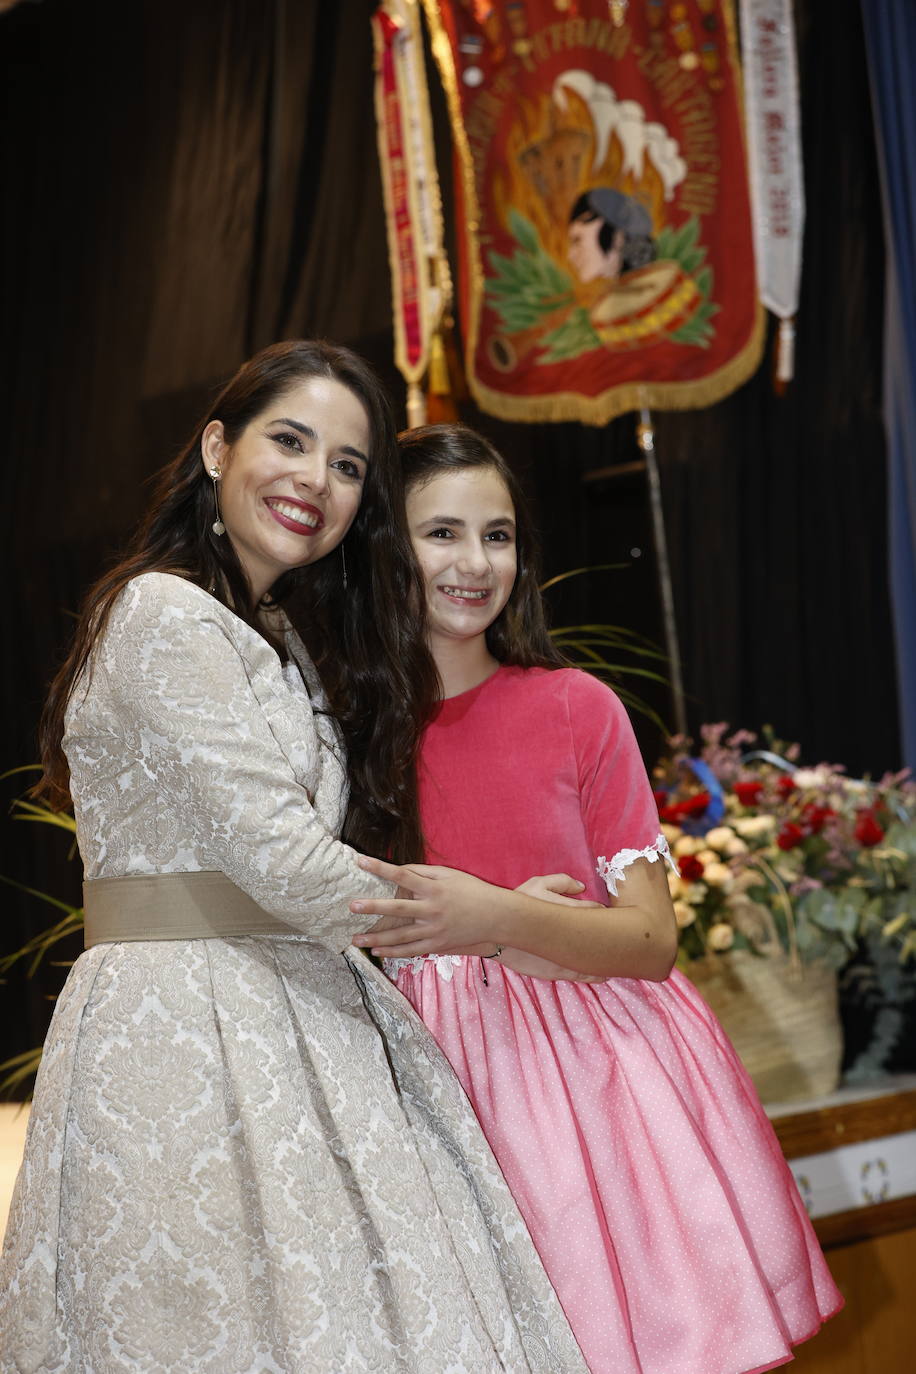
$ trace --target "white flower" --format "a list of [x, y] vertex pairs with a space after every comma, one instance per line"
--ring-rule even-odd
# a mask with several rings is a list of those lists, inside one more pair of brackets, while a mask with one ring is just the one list
[[829, 785], [833, 779], [832, 774], [825, 768], [815, 768], [797, 769], [792, 776], [793, 780], [799, 789], [814, 789]]
[[748, 853], [748, 847], [746, 843], [736, 835], [732, 835], [732, 837], [725, 845], [723, 851], [727, 857], [734, 857]]
[[673, 907], [676, 920], [678, 927], [682, 929], [692, 924], [696, 918], [696, 914], [694, 908], [684, 901], [675, 901]]
[[758, 837], [768, 833], [776, 828], [776, 818], [767, 814], [736, 818], [734, 828], [739, 835], [748, 838]]
[[681, 894], [684, 900], [693, 905], [701, 905], [705, 899], [708, 891], [707, 885], [703, 882], [696, 882], [684, 883]]
[[718, 852], [712, 849], [706, 848], [698, 851], [695, 856], [705, 866], [711, 864], [715, 864], [720, 862], [720, 856]]
[[703, 842], [696, 837], [687, 835], [681, 835], [675, 842], [672, 848], [672, 852], [676, 856], [692, 855], [703, 847]]
[[669, 870], [666, 875], [670, 895], [674, 898], [678, 897], [682, 894], [684, 887], [684, 882], [680, 875]]
[[753, 887], [758, 886], [764, 882], [764, 878], [759, 871], [753, 868], [747, 868], [733, 877], [733, 884], [732, 891], [736, 893], [745, 892]]
[[705, 844], [713, 849], [727, 853], [727, 845], [735, 839], [735, 832], [730, 826], [719, 826], [706, 833]]
[[710, 949], [719, 952], [724, 952], [731, 948], [734, 942], [734, 931], [728, 923], [718, 923], [709, 928], [707, 942]]
[[678, 838], [682, 835], [682, 831], [680, 827], [669, 823], [662, 823], [660, 827], [662, 833], [670, 845], [673, 845]]
[[713, 887], [728, 890], [732, 888], [734, 881], [734, 876], [727, 866], [719, 862], [706, 863], [703, 876], [706, 883]]

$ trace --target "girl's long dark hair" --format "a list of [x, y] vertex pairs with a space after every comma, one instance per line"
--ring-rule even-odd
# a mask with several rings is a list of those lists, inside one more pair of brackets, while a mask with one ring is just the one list
[[525, 498], [517, 478], [502, 455], [480, 434], [466, 426], [454, 424], [437, 424], [406, 431], [398, 436], [406, 493], [447, 472], [484, 468], [495, 471], [507, 487], [515, 512], [518, 571], [513, 589], [505, 607], [486, 633], [488, 649], [499, 662], [515, 666], [555, 668], [569, 666], [549, 635], [543, 599], [539, 587], [539, 562], [537, 544]]
[[232, 445], [251, 421], [283, 394], [310, 377], [331, 377], [347, 387], [364, 405], [370, 425], [370, 458], [360, 508], [344, 542], [348, 583], [344, 587], [343, 560], [336, 551], [314, 565], [285, 573], [270, 590], [271, 600], [285, 604], [314, 656], [345, 739], [351, 793], [345, 838], [366, 852], [407, 860], [422, 851], [413, 771], [419, 734], [435, 690], [435, 670], [412, 608], [423, 595], [406, 530], [399, 458], [388, 400], [372, 370], [350, 350], [326, 342], [293, 340], [264, 349], [239, 370], [198, 425], [188, 446], [160, 473], [147, 514], [120, 561], [88, 591], [70, 652], [52, 683], [39, 730], [44, 776], [35, 791], [57, 804], [69, 801], [69, 773], [62, 747], [65, 711], [74, 684], [89, 666], [93, 645], [104, 632], [114, 601], [130, 580], [147, 571], [172, 572], [206, 589], [262, 634], [248, 581], [228, 537], [214, 534], [214, 490], [204, 468], [200, 440], [210, 421], [221, 420], [226, 441]]

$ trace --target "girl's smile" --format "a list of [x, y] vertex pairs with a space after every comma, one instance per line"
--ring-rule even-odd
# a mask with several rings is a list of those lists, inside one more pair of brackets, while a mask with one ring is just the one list
[[457, 651], [468, 664], [471, 658], [487, 664], [491, 659], [486, 644], [486, 630], [505, 608], [518, 573], [513, 501], [501, 476], [491, 467], [482, 466], [443, 472], [410, 488], [406, 500], [409, 530], [425, 586], [430, 648], [442, 676], [444, 653], [453, 661]]

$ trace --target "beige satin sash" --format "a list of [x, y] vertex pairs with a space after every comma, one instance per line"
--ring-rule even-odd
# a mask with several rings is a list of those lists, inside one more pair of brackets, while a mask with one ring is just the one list
[[169, 874], [139, 875], [84, 881], [85, 947], [111, 942], [229, 938], [244, 936], [301, 936], [303, 932], [268, 913], [220, 871], [201, 871]]

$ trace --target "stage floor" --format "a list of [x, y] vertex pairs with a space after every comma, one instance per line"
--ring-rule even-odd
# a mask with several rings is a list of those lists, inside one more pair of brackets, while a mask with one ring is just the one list
[[4, 1233], [14, 1184], [22, 1155], [28, 1118], [28, 1104], [0, 1103], [0, 1237]]

